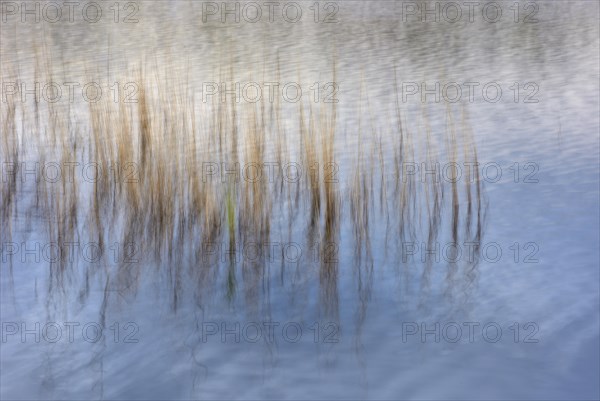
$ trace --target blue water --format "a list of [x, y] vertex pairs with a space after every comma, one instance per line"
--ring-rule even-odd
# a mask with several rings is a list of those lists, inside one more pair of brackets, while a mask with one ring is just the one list
[[[23, 23], [11, 14], [1, 27], [2, 82], [11, 81], [16, 71], [26, 81], [33, 79], [35, 46], [43, 43], [66, 80], [111, 82], [133, 74], [140, 61], [164, 74], [162, 84], [174, 91], [181, 82], [200, 100], [205, 83], [229, 81], [230, 70], [240, 82], [298, 82], [307, 93], [314, 82], [338, 84], [335, 156], [340, 181], [335, 188], [341, 201], [339, 227], [329, 237], [323, 224], [311, 230], [306, 197], [296, 204], [288, 191], [268, 209], [272, 216], [269, 236], [249, 237], [240, 261], [230, 263], [228, 235], [219, 237], [221, 259], [203, 264], [201, 234], [165, 245], [174, 255], [160, 257], [141, 237], [132, 238], [140, 247], [132, 263], [114, 263], [112, 248], [100, 263], [79, 259], [62, 274], [42, 257], [21, 250], [11, 257], [7, 243], [48, 244], [48, 229], [57, 226], [37, 203], [33, 187], [24, 184], [13, 210], [2, 221], [1, 307], [2, 325], [0, 392], [3, 399], [531, 399], [600, 399], [599, 239], [599, 58], [598, 3], [585, 1], [538, 1], [537, 24], [521, 21], [533, 9], [520, 2], [519, 23], [508, 3], [501, 3], [504, 18], [492, 24], [476, 13], [472, 23], [402, 21], [403, 2], [338, 2], [337, 24], [314, 23], [309, 2], [299, 2], [304, 12], [301, 22], [202, 22], [202, 2], [140, 1], [136, 24], [113, 23], [111, 10], [99, 23]], [[424, 139], [429, 126], [435, 155], [443, 164], [451, 161], [447, 151], [448, 106], [459, 136], [471, 131], [482, 177], [479, 204], [472, 185], [472, 212], [467, 212], [466, 176], [459, 180], [458, 235], [453, 237], [452, 184], [444, 180], [439, 222], [432, 223], [432, 187], [416, 178], [416, 213], [403, 216], [394, 191], [397, 182], [390, 153], [398, 143], [397, 95], [405, 131], [415, 137], [415, 154], [406, 163], [426, 162]], [[360, 148], [367, 163], [374, 160], [368, 223], [353, 224], [351, 204], [353, 176]], [[286, 159], [298, 163], [298, 104], [284, 101], [279, 121], [290, 141]], [[87, 209], [91, 186], [83, 182], [77, 189], [81, 207], [76, 232], [81, 243], [94, 241]], [[452, 103], [442, 96], [404, 95], [395, 89], [431, 88], [456, 82], [463, 90], [460, 102]], [[83, 136], [88, 135], [87, 104], [78, 99], [68, 115]], [[107, 213], [104, 239], [122, 245], [126, 219], [111, 224]], [[477, 233], [488, 254], [468, 260], [468, 243]], [[27, 147], [26, 160], [37, 160], [45, 147], [43, 134]], [[453, 241], [462, 244], [460, 262], [449, 264], [445, 246]], [[26, 132], [36, 135], [32, 102], [24, 102]], [[498, 102], [491, 102], [481, 91], [489, 82], [503, 89]], [[373, 138], [381, 138], [386, 192], [381, 192], [381, 171]], [[189, 149], [173, 146], [173, 159], [154, 163], [177, 163]], [[264, 259], [252, 259], [252, 240], [260, 245]], [[95, 161], [85, 149], [72, 160]], [[466, 83], [478, 82], [471, 102]], [[423, 248], [433, 249], [440, 262], [432, 261]], [[304, 98], [306, 110], [323, 106]], [[103, 327], [103, 337], [95, 339], [96, 327]], [[3, 164], [13, 161], [2, 151]], [[51, 342], [58, 326], [61, 338]], [[74, 323], [72, 342], [67, 324]], [[495, 165], [503, 171], [496, 182]], [[411, 227], [401, 237], [400, 226]], [[431, 227], [439, 227], [432, 241]]]

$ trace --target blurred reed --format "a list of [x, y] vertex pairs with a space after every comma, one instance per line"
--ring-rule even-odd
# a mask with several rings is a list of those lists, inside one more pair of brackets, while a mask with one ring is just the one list
[[[212, 102], [201, 102], [190, 87], [188, 66], [184, 74], [170, 74], [170, 66], [142, 63], [124, 74], [120, 82], [137, 81], [137, 103], [114, 102], [108, 95], [77, 112], [77, 122], [71, 107], [26, 105], [9, 96], [2, 110], [0, 158], [16, 167], [8, 174], [3, 171], [0, 207], [2, 242], [9, 242], [20, 213], [30, 216], [30, 224], [45, 223], [49, 240], [58, 241], [84, 241], [134, 243], [143, 250], [147, 264], [123, 261], [116, 267], [106, 264], [85, 272], [86, 280], [98, 270], [106, 274], [108, 286], [135, 291], [149, 261], [165, 264], [173, 291], [174, 308], [186, 273], [203, 288], [215, 287], [220, 276], [219, 261], [215, 264], [205, 258], [203, 245], [225, 240], [230, 251], [248, 242], [267, 243], [285, 225], [290, 239], [297, 231], [306, 232], [306, 245], [318, 255], [318, 278], [324, 313], [335, 319], [338, 308], [339, 258], [328, 258], [331, 244], [339, 244], [343, 224], [350, 224], [353, 242], [339, 249], [351, 249], [361, 302], [368, 302], [375, 259], [372, 238], [385, 231], [383, 246], [387, 259], [388, 249], [399, 250], [403, 241], [414, 240], [423, 227], [429, 246], [439, 239], [447, 208], [449, 236], [454, 241], [481, 239], [485, 205], [480, 176], [468, 176], [463, 185], [441, 181], [418, 182], [418, 175], [405, 174], [405, 162], [414, 162], [417, 157], [429, 164], [447, 161], [477, 163], [477, 152], [465, 109], [456, 124], [455, 110], [446, 110], [446, 132], [432, 132], [430, 110], [421, 108], [421, 126], [409, 128], [398, 100], [384, 127], [376, 125], [378, 111], [371, 110], [367, 87], [361, 90], [359, 125], [350, 132], [358, 138], [355, 152], [343, 148], [336, 103], [297, 102], [296, 114], [290, 117], [279, 100], [242, 104], [213, 97]], [[19, 169], [23, 161], [44, 163], [50, 159], [64, 164], [80, 161], [103, 166], [96, 180], [61, 180], [59, 186], [39, 179], [33, 184], [19, 181]], [[259, 306], [259, 289], [267, 276], [265, 257], [258, 260], [227, 263], [226, 285], [229, 300], [236, 298], [238, 277], [241, 273], [246, 304]], [[271, 163], [283, 165], [286, 160], [299, 161], [305, 172], [295, 181], [285, 181], [280, 174], [273, 180], [240, 178], [239, 165], [260, 169]], [[43, 75], [48, 82], [64, 71], [37, 48], [35, 77]], [[51, 272], [63, 273], [70, 264], [65, 258], [51, 264]], [[476, 262], [465, 268], [467, 287], [476, 279]], [[422, 288], [428, 289], [431, 264], [422, 267]], [[3, 80], [18, 80], [18, 72], [3, 68]], [[448, 266], [447, 282], [455, 282], [458, 266]], [[219, 71], [222, 79], [236, 80], [235, 70]], [[343, 165], [337, 160], [354, 153], [353, 165]], [[221, 175], [206, 177], [207, 168], [219, 168]], [[331, 75], [334, 82], [338, 79], [334, 60]], [[222, 174], [228, 169], [239, 169], [234, 174]], [[33, 192], [35, 201], [27, 202]]]

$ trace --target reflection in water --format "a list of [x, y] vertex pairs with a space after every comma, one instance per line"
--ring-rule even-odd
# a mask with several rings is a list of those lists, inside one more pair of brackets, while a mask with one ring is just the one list
[[[159, 275], [159, 292], [167, 291], [172, 314], [177, 315], [185, 299], [193, 300], [194, 333], [185, 342], [198, 369], [194, 382], [197, 387], [209, 368], [201, 359], [199, 333], [207, 308], [239, 310], [248, 321], [271, 321], [275, 305], [287, 297], [291, 305], [305, 304], [315, 288], [318, 293], [317, 319], [324, 322], [340, 322], [340, 307], [345, 302], [340, 291], [340, 262], [351, 251], [355, 304], [355, 350], [360, 364], [365, 370], [361, 336], [371, 298], [374, 272], [386, 265], [401, 269], [406, 297], [414, 297], [420, 309], [427, 310], [435, 298], [433, 258], [428, 257], [423, 265], [406, 260], [407, 243], [415, 243], [431, 251], [446, 237], [454, 244], [481, 243], [486, 206], [477, 167], [469, 170], [463, 180], [425, 179], [408, 169], [417, 165], [478, 165], [477, 153], [466, 110], [447, 108], [445, 129], [438, 133], [430, 124], [432, 111], [423, 106], [419, 124], [406, 120], [398, 100], [388, 125], [383, 129], [375, 125], [367, 88], [361, 90], [355, 151], [343, 147], [344, 136], [338, 132], [336, 104], [298, 102], [296, 112], [297, 120], [284, 126], [282, 101], [268, 102], [263, 99], [255, 104], [216, 101], [198, 104], [197, 94], [188, 91], [188, 71], [175, 77], [144, 63], [131, 74], [140, 85], [137, 104], [115, 103], [107, 96], [73, 118], [71, 110], [49, 103], [46, 110], [10, 101], [3, 110], [2, 160], [15, 164], [2, 188], [1, 218], [3, 243], [17, 241], [18, 233], [28, 233], [35, 227], [37, 240], [44, 243], [94, 243], [102, 253], [101, 261], [87, 264], [64, 251], [47, 264], [47, 289], [44, 295], [48, 322], [53, 320], [76, 299], [80, 309], [99, 306], [98, 322], [105, 327], [107, 308], [131, 301], [143, 288], [144, 277]], [[477, 277], [478, 258], [448, 262], [442, 292], [448, 309], [465, 307]], [[78, 161], [100, 165], [98, 176], [90, 180], [77, 173], [56, 183], [45, 180], [21, 180], [25, 167], [37, 162], [44, 166], [51, 162], [67, 167]], [[93, 389], [103, 398], [103, 356], [106, 338], [95, 345], [86, 368], [95, 374]], [[62, 72], [55, 62], [37, 52], [35, 75], [50, 81]], [[269, 165], [282, 166], [294, 160], [297, 172], [284, 171], [254, 180], [251, 175]], [[278, 346], [265, 342], [266, 365], [271, 365]], [[48, 361], [46, 387], [53, 389], [52, 364]], [[342, 151], [353, 159], [346, 165], [340, 162]], [[351, 239], [342, 235], [344, 225], [349, 222]], [[233, 66], [225, 73], [235, 82]], [[418, 293], [411, 287], [418, 282]]]
[[[298, 2], [306, 12], [301, 23], [271, 22], [229, 24], [201, 22], [203, 2], [139, 1], [138, 23], [113, 23], [112, 8], [100, 22], [46, 23], [22, 23], [15, 13], [0, 25], [1, 84], [22, 83], [31, 91], [34, 81], [78, 82], [73, 103], [68, 101], [69, 87], [62, 86], [62, 99], [55, 103], [10, 94], [0, 108], [0, 190], [1, 300], [2, 322], [98, 322], [105, 336], [96, 342], [74, 341], [20, 343], [18, 334], [1, 347], [2, 398], [23, 398], [189, 398], [375, 398], [468, 399], [485, 391], [489, 398], [597, 398], [598, 278], [597, 242], [598, 200], [598, 47], [597, 1], [539, 2], [538, 23], [522, 23], [531, 3], [503, 4], [502, 20], [493, 24], [483, 20], [480, 5], [472, 23], [465, 8], [460, 23], [403, 22], [403, 2], [339, 2], [338, 23], [312, 23], [314, 2]], [[490, 322], [535, 322], [539, 327], [539, 344], [514, 343], [509, 329], [499, 343], [470, 342], [464, 329], [460, 343], [404, 343], [402, 323]], [[205, 83], [225, 83], [230, 90], [234, 82], [297, 82], [305, 93], [297, 103], [276, 95], [271, 99], [265, 86], [261, 100], [234, 102], [232, 94], [207, 96]], [[206, 324], [225, 323], [230, 330], [235, 323], [280, 322], [276, 341], [221, 341], [222, 330], [204, 342]], [[539, 243], [540, 264], [514, 263], [509, 246], [498, 264], [479, 259], [478, 243]], [[456, 81], [463, 89], [461, 101], [450, 105], [402, 97], [404, 83], [432, 85]], [[513, 181], [512, 170], [484, 190], [481, 170], [471, 163], [497, 162], [503, 167], [530, 162], [540, 166], [537, 185]], [[281, 329], [286, 322], [299, 322], [306, 332], [298, 343], [282, 340]], [[536, 103], [514, 100], [514, 84], [537, 86]], [[497, 82], [505, 92], [498, 103], [484, 101], [481, 90], [487, 82]], [[82, 85], [98, 81], [104, 92], [98, 103], [81, 98]], [[479, 82], [471, 103], [464, 83]], [[462, 177], [452, 181], [452, 163], [458, 163]], [[57, 258], [53, 247], [28, 251], [52, 243], [63, 245]], [[316, 322], [321, 326], [319, 341], [312, 342]], [[437, 161], [440, 165], [439, 180], [430, 172]], [[124, 343], [124, 337], [139, 339], [139, 343]], [[323, 342], [327, 334], [341, 342]], [[431, 10], [435, 2], [417, 3]], [[58, 165], [62, 176], [53, 180]]]

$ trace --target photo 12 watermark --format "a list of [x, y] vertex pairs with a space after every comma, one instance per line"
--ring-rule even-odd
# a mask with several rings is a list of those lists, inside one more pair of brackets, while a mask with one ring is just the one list
[[486, 103], [498, 103], [504, 98], [515, 103], [535, 104], [540, 102], [538, 95], [540, 90], [539, 85], [535, 82], [514, 82], [508, 85], [494, 81], [480, 82], [475, 81], [459, 82], [423, 81], [419, 82], [411, 81], [403, 81], [401, 84], [401, 98], [403, 103], [415, 102], [426, 103], [456, 103], [462, 100], [471, 103], [478, 101], [483, 101]]
[[540, 167], [537, 162], [530, 161], [520, 162], [518, 161], [501, 163], [493, 161], [483, 163], [477, 162], [464, 162], [460, 163], [456, 162], [427, 162], [403, 161], [399, 170], [400, 177], [395, 177], [400, 181], [404, 183], [411, 181], [423, 183], [437, 183], [441, 182], [452, 183], [462, 182], [473, 183], [478, 179], [484, 182], [489, 183], [509, 182], [527, 184], [535, 184], [539, 183], [539, 178], [538, 174]]
[[473, 23], [481, 21], [488, 24], [493, 24], [506, 21], [517, 23], [533, 24], [539, 22], [540, 8], [537, 2], [528, 1], [524, 2], [490, 1], [402, 1], [397, 3], [401, 23], [448, 23], [452, 24], [462, 22]]
[[441, 263], [439, 262], [454, 263], [462, 262], [473, 263], [482, 260], [488, 263], [494, 263], [535, 264], [540, 263], [539, 256], [540, 247], [537, 243], [532, 241], [522, 242], [515, 242], [503, 245], [495, 241], [478, 242], [480, 241], [450, 242], [444, 243], [437, 241], [431, 243], [423, 241], [403, 241], [401, 246], [402, 262], [407, 263], [418, 262], [425, 263], [429, 262]]
[[82, 22], [90, 24], [95, 24], [106, 21], [115, 23], [134, 24], [139, 22], [140, 2], [132, 1], [119, 2], [105, 1], [96, 2], [80, 1], [0, 1], [1, 23], [39, 24], [44, 23], [52, 24], [61, 23], [75, 23]]
[[517, 343], [534, 344], [539, 343], [539, 339], [537, 335], [539, 331], [539, 325], [535, 322], [500, 324], [496, 322], [464, 322], [460, 323], [456, 322], [414, 322], [402, 322], [401, 329], [403, 343], [415, 342], [428, 343], [473, 343], [481, 341], [488, 343], [496, 343], [502, 340]]
[[140, 245], [134, 242], [121, 243], [117, 242], [107, 243], [90, 242], [68, 241], [55, 241], [49, 242], [29, 241], [19, 242], [4, 242], [0, 243], [0, 259], [2, 264], [11, 263], [17, 261], [25, 264], [54, 263], [64, 262], [73, 263], [83, 262], [92, 263], [111, 262], [115, 264], [130, 263], [139, 263], [139, 258], [141, 255], [141, 249]]
[[82, 182], [91, 183], [95, 183], [107, 180], [117, 183], [137, 183], [140, 181], [139, 168], [138, 164], [133, 162], [115, 162], [108, 165], [103, 165], [102, 163], [90, 161], [85, 163], [64, 161], [57, 162], [53, 161], [37, 162], [9, 162], [2, 162], [2, 173], [1, 182], [4, 183], [18, 181], [24, 184], [45, 182], [49, 184]]
[[243, 103], [256, 103], [260, 101], [271, 103], [282, 101], [288, 103], [296, 103], [303, 99], [307, 99], [315, 103], [339, 103], [337, 96], [339, 91], [339, 85], [335, 82], [315, 82], [309, 85], [303, 85], [297, 82], [282, 82], [272, 81], [262, 82], [246, 81], [244, 82], [203, 82], [201, 86], [202, 100], [203, 103], [224, 103], [228, 102]]
[[119, 322], [114, 322], [108, 325], [104, 325], [97, 322], [46, 322], [2, 321], [1, 328], [2, 343], [16, 342], [25, 343], [74, 343], [79, 342], [92, 343], [96, 343], [102, 340], [107, 340], [116, 343], [138, 343], [139, 326], [134, 322], [121, 323]]
[[339, 244], [335, 242], [316, 242], [308, 246], [290, 241], [275, 241], [261, 242], [247, 241], [234, 245], [222, 242], [203, 242], [200, 251], [202, 260], [206, 262], [258, 262], [263, 261], [269, 263], [277, 263], [281, 262], [296, 263], [304, 262], [325, 263], [335, 263], [339, 262]]
[[310, 179], [311, 182], [338, 183], [339, 181], [338, 174], [341, 167], [335, 162], [328, 162], [324, 163], [314, 162], [309, 165], [292, 161], [277, 161], [249, 162], [245, 163], [235, 162], [231, 163], [212, 161], [203, 161], [202, 166], [201, 177], [203, 183], [208, 183], [227, 184], [244, 182], [247, 183], [256, 183], [260, 182], [269, 183], [281, 182], [288, 183], [297, 183], [304, 178]]
[[240, 24], [244, 23], [255, 24], [260, 22], [273, 23], [284, 23], [295, 24], [304, 22], [323, 23], [337, 23], [341, 21], [339, 13], [341, 3], [336, 2], [290, 1], [281, 2], [273, 1], [255, 2], [251, 1], [235, 2], [222, 2], [202, 1], [201, 6], [201, 20], [203, 24], [213, 23], [226, 24]]
[[106, 97], [115, 103], [124, 103], [129, 104], [138, 102], [139, 86], [137, 82], [114, 82], [109, 85], [94, 81], [79, 82], [71, 81], [60, 82], [52, 81], [8, 81], [6, 80], [2, 82], [2, 91], [1, 95], [2, 103], [15, 102], [28, 103], [32, 102], [39, 103], [43, 102], [52, 104], [61, 102], [72, 104], [82, 100], [86, 103], [96, 103]]
[[255, 343], [262, 341], [270, 344], [279, 342], [292, 343], [298, 343], [304, 338], [316, 343], [327, 344], [339, 343], [340, 339], [340, 327], [338, 323], [332, 322], [315, 322], [309, 325], [305, 323], [290, 321], [286, 322], [268, 321], [256, 322], [209, 322], [201, 323], [201, 339], [202, 343], [216, 342], [227, 343]]

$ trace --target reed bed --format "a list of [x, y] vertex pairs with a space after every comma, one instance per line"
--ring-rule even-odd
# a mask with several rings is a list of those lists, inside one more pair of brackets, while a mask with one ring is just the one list
[[[374, 257], [374, 251], [400, 250], [403, 241], [416, 240], [421, 232], [432, 246], [447, 221], [451, 240], [481, 240], [486, 205], [480, 177], [466, 177], [465, 184], [440, 182], [420, 183], [417, 175], [405, 175], [405, 161], [477, 163], [477, 152], [465, 109], [460, 116], [460, 125], [455, 122], [455, 109], [446, 111], [447, 132], [433, 134], [427, 109], [422, 110], [422, 126], [408, 125], [398, 101], [386, 126], [377, 128], [366, 90], [362, 94], [359, 125], [350, 134], [359, 136], [353, 165], [337, 163], [343, 151], [337, 105], [300, 101], [297, 106], [293, 129], [282, 123], [284, 113], [281, 101], [245, 104], [213, 98], [212, 103], [199, 102], [198, 95], [189, 89], [189, 71], [175, 78], [157, 65], [140, 63], [123, 77], [122, 82], [133, 80], [138, 83], [137, 103], [114, 102], [108, 96], [76, 113], [69, 107], [26, 105], [9, 98], [2, 110], [1, 158], [16, 168], [3, 178], [0, 206], [2, 242], [10, 242], [24, 214], [31, 225], [45, 224], [49, 241], [93, 241], [107, 248], [110, 243], [135, 244], [145, 263], [133, 263], [122, 257], [116, 266], [106, 263], [83, 269], [86, 283], [96, 274], [105, 274], [106, 285], [121, 292], [135, 291], [150, 265], [163, 266], [173, 290], [173, 304], [176, 309], [184, 282], [191, 281], [208, 294], [224, 273], [227, 297], [233, 301], [242, 281], [245, 304], [260, 308], [260, 289], [269, 285], [268, 253], [256, 260], [227, 260], [206, 258], [206, 244], [222, 244], [231, 254], [248, 242], [267, 243], [286, 229], [288, 239], [304, 233], [306, 247], [317, 255], [318, 279], [324, 315], [337, 318], [340, 264], [347, 249], [353, 249], [352, 258], [362, 305], [369, 300], [374, 262], [389, 263], [388, 257]], [[103, 168], [96, 180], [82, 180], [81, 173], [55, 184], [44, 181], [22, 183], [17, 177], [23, 161], [43, 163], [56, 160], [63, 166], [73, 162], [96, 163]], [[296, 181], [284, 180], [282, 175], [254, 180], [244, 177], [244, 166], [263, 166], [273, 162], [283, 165], [287, 159], [300, 163], [304, 172]], [[44, 74], [49, 81], [60, 71], [38, 51], [35, 76]], [[62, 277], [70, 268], [78, 270], [64, 258], [49, 265], [52, 277]], [[476, 262], [464, 267], [467, 289], [476, 279]], [[423, 288], [428, 288], [432, 265], [427, 263], [420, 274]], [[340, 246], [341, 231], [349, 224], [352, 242]], [[447, 283], [455, 283], [459, 267], [450, 265], [447, 272]], [[221, 75], [233, 80], [235, 73], [230, 69]], [[6, 80], [17, 76], [5, 70], [1, 72]], [[207, 177], [207, 168], [220, 171]], [[397, 254], [392, 264], [402, 265]], [[385, 241], [372, 241], [385, 233]]]

